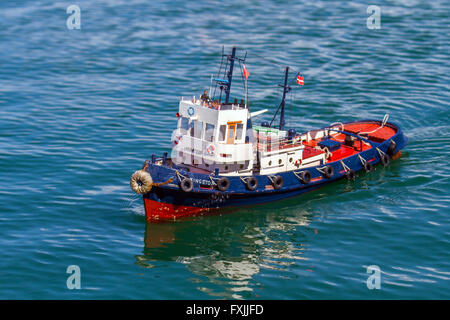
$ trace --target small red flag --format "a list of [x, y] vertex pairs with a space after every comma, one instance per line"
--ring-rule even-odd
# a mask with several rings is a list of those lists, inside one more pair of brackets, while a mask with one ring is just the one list
[[302, 85], [304, 85], [304, 78], [303, 76], [299, 76], [298, 74], [297, 79], [297, 84]]
[[250, 74], [246, 69], [245, 65], [243, 65], [243, 73], [245, 78], [248, 79], [248, 78]]

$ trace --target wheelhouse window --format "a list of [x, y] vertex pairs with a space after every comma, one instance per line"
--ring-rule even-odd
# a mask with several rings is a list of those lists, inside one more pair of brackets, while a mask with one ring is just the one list
[[242, 123], [238, 123], [236, 127], [236, 138], [234, 139], [238, 140], [242, 140], [243, 130], [243, 125]]
[[185, 117], [181, 117], [179, 121], [179, 128], [183, 134], [186, 134], [190, 127], [189, 126], [189, 119]]
[[203, 122], [195, 120], [191, 123], [191, 136], [195, 137], [196, 138], [201, 139], [202, 135], [203, 127]]
[[214, 141], [214, 132], [215, 126], [212, 124], [206, 123], [205, 127], [205, 131], [204, 140], [212, 142]]
[[221, 125], [219, 129], [219, 138], [218, 140], [220, 141], [224, 141], [225, 139], [226, 129], [226, 125]]

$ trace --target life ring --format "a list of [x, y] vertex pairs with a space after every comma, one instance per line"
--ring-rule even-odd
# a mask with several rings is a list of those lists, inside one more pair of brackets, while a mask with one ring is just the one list
[[363, 166], [363, 167], [366, 173], [367, 172], [371, 172], [373, 170], [373, 166], [370, 162], [366, 161]]
[[194, 115], [195, 111], [193, 107], [192, 106], [188, 108], [187, 112], [189, 116], [190, 116]]
[[212, 145], [212, 144], [208, 146], [206, 150], [206, 152], [210, 155], [214, 155], [215, 148], [214, 145]]
[[295, 161], [294, 165], [297, 167], [299, 167], [302, 163], [302, 159], [299, 159]]
[[392, 139], [391, 142], [386, 152], [386, 153], [392, 157], [395, 153], [396, 148], [396, 144]]
[[272, 180], [272, 182], [274, 189], [278, 190], [279, 189], [283, 186], [284, 182], [284, 180], [282, 176], [275, 176]]
[[246, 186], [248, 190], [253, 191], [257, 189], [258, 184], [258, 180], [254, 177], [250, 177], [246, 179]]
[[300, 179], [302, 184], [306, 184], [310, 183], [311, 179], [311, 173], [307, 170], [300, 172]]
[[130, 185], [132, 190], [138, 194], [145, 194], [149, 192], [152, 188], [153, 184], [153, 181], [151, 175], [147, 172], [143, 170], [138, 170], [133, 173], [130, 179]]
[[390, 160], [388, 155], [386, 154], [382, 154], [380, 157], [380, 161], [383, 166], [385, 167], [389, 165]]
[[230, 186], [230, 182], [228, 178], [226, 177], [221, 177], [217, 182], [217, 189], [221, 191], [225, 191], [228, 190], [229, 186]]
[[334, 173], [334, 169], [331, 165], [327, 165], [323, 171], [323, 173], [322, 173], [324, 177], [328, 179], [332, 177], [333, 177]]
[[187, 178], [183, 178], [180, 183], [180, 187], [184, 192], [188, 192], [192, 191], [193, 187], [193, 183], [191, 179]]
[[345, 174], [346, 179], [349, 180], [354, 180], [356, 176], [355, 171], [354, 171], [350, 169], [351, 170], [348, 170]]

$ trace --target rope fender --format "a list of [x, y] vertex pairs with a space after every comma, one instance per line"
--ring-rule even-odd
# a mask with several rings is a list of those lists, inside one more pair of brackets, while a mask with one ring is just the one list
[[135, 193], [140, 194], [144, 194], [148, 193], [152, 189], [153, 183], [153, 181], [151, 175], [146, 171], [142, 170], [138, 170], [133, 173], [130, 179], [130, 184], [131, 188]]

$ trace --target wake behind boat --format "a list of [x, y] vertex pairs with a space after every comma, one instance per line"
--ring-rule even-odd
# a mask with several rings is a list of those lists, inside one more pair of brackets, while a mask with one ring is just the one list
[[[143, 168], [132, 175], [130, 182], [133, 191], [143, 196], [147, 221], [173, 219], [211, 212], [224, 208], [231, 208], [266, 203], [296, 196], [342, 178], [355, 179], [357, 171], [370, 172], [377, 163], [388, 166], [391, 159], [400, 153], [407, 143], [407, 138], [398, 126], [388, 121], [388, 115], [382, 120], [366, 120], [344, 123], [335, 123], [327, 127], [298, 134], [294, 128], [286, 130], [284, 115], [286, 95], [292, 89], [289, 80], [289, 67], [286, 67], [281, 102], [271, 122], [262, 122], [260, 126], [253, 124], [255, 118], [268, 110], [250, 112], [247, 96], [247, 79], [249, 74], [245, 67], [246, 54], [242, 57], [236, 57], [236, 48], [228, 55], [222, 54], [222, 61], [218, 77], [213, 79], [216, 83], [214, 93], [205, 91], [201, 98], [181, 99], [177, 115], [177, 128], [172, 135], [173, 145], [171, 157], [166, 153], [159, 157], [152, 155], [151, 159], [145, 161]], [[231, 102], [230, 95], [234, 69], [237, 64], [241, 67], [244, 90], [242, 99]], [[298, 85], [303, 85], [304, 78], [297, 74], [295, 80]], [[272, 123], [280, 110], [280, 121], [276, 127]], [[220, 93], [216, 100], [215, 93], [218, 88]], [[223, 77], [221, 71], [225, 59]]]

